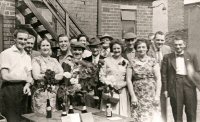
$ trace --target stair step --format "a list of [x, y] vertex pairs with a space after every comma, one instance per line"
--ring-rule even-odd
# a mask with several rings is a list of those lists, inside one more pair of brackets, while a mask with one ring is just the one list
[[17, 7], [17, 8], [20, 12], [23, 11], [28, 8], [26, 5], [21, 2], [20, 2]]
[[35, 17], [34, 13], [30, 12], [32, 13], [30, 13], [26, 15], [25, 14], [25, 18], [30, 19], [34, 17]]
[[30, 23], [34, 28], [38, 26], [42, 25], [40, 21], [38, 21], [34, 23]]
[[25, 16], [29, 14], [32, 13], [30, 9], [28, 8], [26, 9], [21, 11], [21, 13], [24, 17]]

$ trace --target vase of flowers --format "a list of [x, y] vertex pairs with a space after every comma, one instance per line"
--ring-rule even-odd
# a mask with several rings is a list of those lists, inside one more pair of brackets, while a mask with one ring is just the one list
[[47, 98], [51, 104], [52, 110], [52, 111], [56, 111], [56, 93], [58, 88], [57, 86], [59, 82], [56, 80], [55, 79], [55, 72], [49, 69], [47, 69], [45, 73], [44, 79], [38, 80], [35, 82], [34, 88], [35, 92], [34, 92], [32, 100], [33, 104], [33, 108], [34, 112], [44, 114], [46, 114], [46, 107], [47, 101], [46, 102]]
[[[85, 95], [92, 92], [96, 88], [98, 80], [98, 77], [96, 77], [97, 73], [97, 67], [91, 63], [83, 61], [77, 61], [79, 62], [74, 62], [73, 65], [68, 64], [64, 64], [69, 66], [65, 66], [66, 70], [65, 68], [64, 77], [68, 80], [65, 80], [69, 83], [64, 84], [64, 86], [61, 91], [60, 89], [59, 92], [58, 97], [60, 98], [64, 98], [64, 96], [72, 96], [77, 101], [73, 101], [74, 105], [83, 105], [85, 102]], [[96, 95], [92, 94], [90, 94], [94, 96]], [[70, 98], [68, 97], [67, 97], [68, 99]]]

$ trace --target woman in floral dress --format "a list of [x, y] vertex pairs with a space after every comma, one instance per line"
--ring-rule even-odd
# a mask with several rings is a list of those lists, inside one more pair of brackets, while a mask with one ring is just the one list
[[127, 75], [126, 80], [127, 78], [127, 83], [131, 98], [131, 102], [132, 106], [131, 111], [131, 115], [134, 119], [135, 121], [133, 122], [152, 122], [154, 109], [159, 103], [159, 98], [161, 85], [161, 81], [160, 70], [159, 65], [154, 58], [147, 56], [147, 51], [149, 50], [149, 46], [146, 40], [142, 39], [138, 39], [136, 42], [134, 47], [137, 53], [137, 55], [134, 60], [131, 61], [130, 64], [127, 69]]
[[61, 80], [63, 77], [63, 70], [61, 66], [58, 61], [54, 58], [51, 58], [50, 55], [52, 54], [51, 49], [51, 44], [48, 40], [44, 39], [46, 40], [42, 40], [39, 44], [41, 55], [42, 56], [35, 57], [32, 61], [32, 68], [33, 77], [35, 81], [34, 85], [36, 88], [35, 92], [34, 92], [32, 100], [33, 102], [33, 108], [34, 112], [39, 113], [45, 114], [46, 112], [46, 108], [47, 98], [48, 100], [49, 98], [52, 109], [52, 111], [56, 111], [56, 95], [58, 87], [58, 85], [56, 85], [52, 86], [52, 92], [47, 92], [47, 90], [43, 91], [39, 84], [40, 84], [41, 80], [44, 80], [45, 73], [48, 69], [55, 72], [55, 80]]
[[[100, 77], [100, 81], [104, 84], [109, 85], [119, 92], [113, 92], [113, 97], [119, 99], [119, 102], [116, 104], [112, 104], [111, 102], [111, 108], [112, 106], [113, 113], [128, 117], [129, 115], [130, 117], [130, 109], [127, 89], [126, 88], [127, 84], [125, 80], [126, 71], [128, 64], [128, 60], [127, 60], [121, 56], [123, 48], [122, 44], [118, 41], [113, 41], [115, 42], [111, 43], [111, 50], [113, 53], [114, 54], [110, 57], [105, 58], [105, 63], [100, 70], [99, 77]], [[106, 108], [106, 105], [108, 101], [107, 101], [104, 99], [102, 99], [100, 107], [103, 112]], [[105, 94], [104, 92], [103, 94]]]

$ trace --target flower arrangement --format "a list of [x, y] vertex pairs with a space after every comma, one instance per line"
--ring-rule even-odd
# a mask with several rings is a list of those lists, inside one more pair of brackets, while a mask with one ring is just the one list
[[[114, 75], [107, 73], [110, 72], [106, 70], [106, 71], [101, 70], [102, 72], [100, 74], [100, 78], [103, 85], [100, 87], [98, 89], [103, 92], [102, 97], [102, 99], [106, 100], [107, 102], [115, 104], [118, 103], [119, 99], [119, 95], [116, 95], [121, 93], [121, 89], [119, 89], [116, 87], [117, 85], [116, 81], [118, 80]], [[118, 63], [118, 65], [123, 67], [127, 66], [127, 64], [125, 60], [122, 60], [122, 61]]]
[[[68, 82], [67, 85], [61, 86], [63, 87], [59, 90], [58, 97], [60, 98], [64, 98], [67, 96], [73, 98], [78, 96], [83, 98], [85, 95], [85, 94], [90, 92], [94, 90], [97, 85], [98, 81], [97, 73], [99, 68], [91, 63], [84, 61], [76, 61], [78, 62], [74, 62], [73, 65], [69, 64], [69, 63], [64, 65], [66, 65], [64, 69], [64, 76]], [[81, 103], [85, 102], [83, 100], [85, 99], [82, 99]]]
[[59, 83], [55, 78], [55, 72], [49, 69], [47, 69], [45, 73], [44, 79], [41, 80], [37, 82], [38, 89], [39, 87], [41, 91], [46, 91], [47, 90], [49, 92], [53, 92], [52, 87], [53, 86]]

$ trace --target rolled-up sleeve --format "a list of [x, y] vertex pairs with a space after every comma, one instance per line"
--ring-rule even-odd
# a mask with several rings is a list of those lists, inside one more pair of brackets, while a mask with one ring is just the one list
[[9, 70], [11, 65], [10, 63], [10, 59], [7, 53], [6, 52], [2, 52], [0, 55], [0, 69], [4, 69], [4, 68]]

